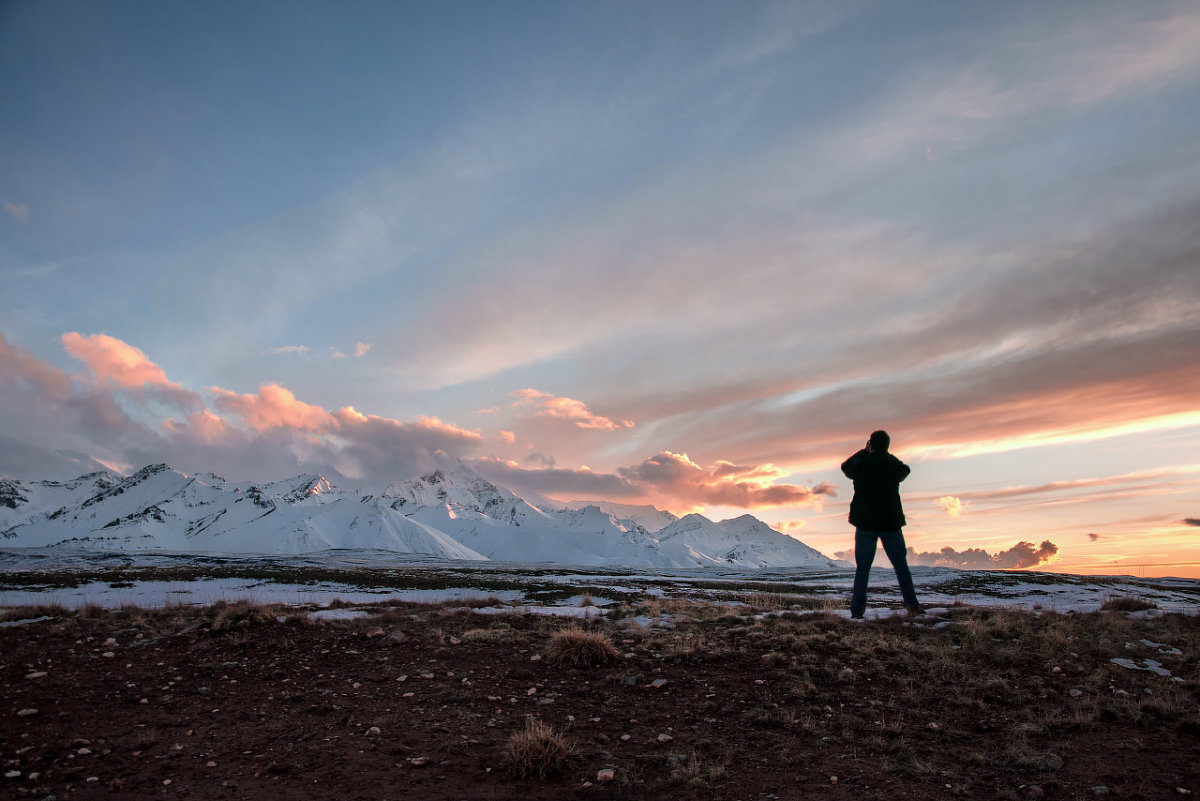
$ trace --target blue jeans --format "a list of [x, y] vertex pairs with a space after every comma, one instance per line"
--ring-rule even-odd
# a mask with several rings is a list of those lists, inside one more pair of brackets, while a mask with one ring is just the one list
[[870, 572], [877, 551], [877, 543], [881, 541], [886, 554], [894, 567], [905, 606], [911, 609], [920, 606], [915, 593], [912, 576], [907, 563], [906, 545], [901, 531], [876, 532], [855, 529], [855, 552], [856, 570], [850, 607], [851, 615], [862, 615], [866, 608], [867, 589]]

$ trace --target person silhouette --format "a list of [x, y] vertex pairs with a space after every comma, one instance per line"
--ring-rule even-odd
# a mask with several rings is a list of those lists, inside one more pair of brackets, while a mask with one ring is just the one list
[[880, 542], [895, 571], [904, 603], [910, 614], [921, 614], [923, 610], [916, 596], [911, 573], [907, 561], [907, 549], [901, 529], [906, 523], [898, 485], [910, 474], [910, 468], [889, 452], [891, 438], [886, 431], [879, 430], [872, 433], [865, 446], [841, 464], [841, 471], [853, 481], [854, 493], [850, 506], [849, 521], [855, 528], [855, 556], [856, 568], [850, 607], [851, 619], [862, 619], [865, 612], [868, 581], [877, 546]]

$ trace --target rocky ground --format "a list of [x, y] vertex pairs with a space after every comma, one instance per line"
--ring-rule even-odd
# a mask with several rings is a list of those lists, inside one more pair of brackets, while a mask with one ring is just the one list
[[[0, 628], [0, 796], [16, 798], [409, 799], [720, 799], [1071, 798], [1178, 799], [1200, 791], [1200, 626], [1193, 616], [1132, 619], [1122, 612], [1067, 616], [957, 607], [923, 619], [852, 622], [825, 613], [771, 614], [771, 610], [652, 601], [611, 611], [608, 620], [582, 623], [531, 615], [482, 615], [471, 610], [397, 604], [351, 620], [312, 620], [305, 611], [237, 605], [156, 610], [11, 610]], [[561, 736], [563, 764], [545, 779], [511, 746], [531, 718]], [[548, 648], [555, 633], [571, 626], [602, 635], [616, 647], [612, 662], [576, 665], [569, 652]], [[673, 621], [674, 628], [643, 628], [632, 621], [636, 614]]]

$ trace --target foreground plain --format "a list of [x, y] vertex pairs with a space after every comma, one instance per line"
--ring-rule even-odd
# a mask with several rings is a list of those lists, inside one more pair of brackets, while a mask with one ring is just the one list
[[[353, 619], [314, 619], [307, 610], [240, 603], [156, 609], [10, 609], [0, 630], [0, 746], [4, 796], [19, 798], [424, 799], [1096, 798], [1165, 799], [1200, 792], [1200, 626], [1194, 616], [1132, 617], [1122, 610], [1070, 615], [960, 606], [911, 621], [900, 618], [855, 623], [831, 613], [772, 610], [769, 598], [739, 607], [649, 597], [612, 606], [605, 618], [584, 621], [527, 614], [481, 614], [471, 607], [397, 602], [361, 607]], [[556, 738], [557, 758], [538, 766], [512, 745], [531, 719]], [[587, 632], [616, 646], [609, 655], [563, 649], [560, 632]], [[639, 626], [634, 620], [669, 622], [669, 627]]]

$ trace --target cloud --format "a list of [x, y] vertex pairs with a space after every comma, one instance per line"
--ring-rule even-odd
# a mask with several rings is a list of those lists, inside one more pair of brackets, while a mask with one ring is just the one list
[[294, 354], [302, 355], [309, 352], [309, 347], [304, 345], [287, 345], [283, 346], [270, 348], [266, 352], [271, 355]]
[[793, 519], [791, 520], [783, 520], [776, 523], [774, 527], [781, 532], [786, 533], [793, 531], [796, 531], [807, 526], [807, 521], [800, 519]]
[[1101, 535], [1097, 533], [1093, 532], [1089, 532], [1087, 535], [1090, 541], [1097, 541], [1101, 539]]
[[42, 399], [65, 399], [72, 393], [71, 380], [67, 373], [41, 360], [28, 350], [18, 345], [10, 344], [4, 334], [0, 332], [0, 383], [20, 383], [29, 387]]
[[208, 389], [214, 396], [214, 405], [220, 411], [237, 416], [247, 425], [258, 431], [279, 427], [309, 431], [318, 431], [327, 429], [334, 425], [334, 417], [323, 408], [298, 400], [291, 391], [277, 384], [260, 385], [258, 393], [239, 394], [215, 386]]
[[802, 506], [820, 507], [824, 498], [837, 497], [835, 486], [823, 482], [813, 487], [774, 482], [787, 473], [772, 465], [739, 466], [726, 461], [718, 461], [711, 470], [703, 468], [686, 455], [663, 451], [637, 465], [618, 469], [617, 474], [632, 484], [644, 487], [646, 491], [667, 499], [674, 505], [713, 505], [747, 508]]
[[937, 499], [936, 502], [949, 517], [960, 517], [965, 511], [965, 505], [958, 497], [950, 496], [944, 496]]
[[907, 548], [909, 565], [953, 567], [967, 569], [1013, 569], [1031, 567], [1052, 561], [1057, 555], [1059, 548], [1053, 542], [1044, 541], [1036, 548], [1032, 542], [1020, 541], [1010, 549], [991, 554], [980, 548], [971, 548], [959, 551], [949, 546], [944, 547], [940, 551], [924, 553], [915, 551], [912, 547]]
[[631, 428], [636, 424], [630, 420], [624, 420], [618, 423], [608, 418], [593, 414], [582, 401], [564, 397], [559, 397], [532, 389], [521, 389], [510, 394], [518, 399], [512, 406], [534, 405], [540, 407], [535, 416], [565, 421], [583, 429], [612, 431], [621, 428]]
[[9, 215], [22, 224], [28, 223], [29, 217], [29, 211], [25, 204], [14, 204], [10, 202], [6, 202], [4, 206]]
[[354, 355], [360, 358], [367, 354], [371, 349], [373, 345], [361, 342], [355, 344]]
[[178, 388], [178, 384], [169, 381], [164, 370], [149, 359], [143, 351], [116, 338], [103, 334], [98, 334], [85, 337], [76, 332], [69, 332], [62, 335], [63, 346], [69, 354], [85, 363], [98, 380], [127, 388], [141, 388], [147, 385]]
[[506, 430], [500, 430], [499, 435], [500, 439], [507, 444], [515, 444], [516, 440], [516, 435], [514, 432]]
[[337, 350], [333, 350], [331, 354], [331, 358], [336, 359], [343, 359], [347, 358], [345, 353]]
[[524, 460], [526, 465], [535, 465], [542, 468], [551, 468], [556, 467], [557, 462], [553, 456], [544, 454], [539, 452], [532, 452], [526, 456]]
[[1186, 525], [1196, 527], [1200, 527], [1200, 518], [1192, 518], [1184, 518], [1182, 522]]

